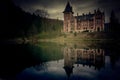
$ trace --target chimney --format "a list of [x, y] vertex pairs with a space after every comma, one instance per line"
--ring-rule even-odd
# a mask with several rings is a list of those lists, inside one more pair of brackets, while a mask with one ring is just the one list
[[77, 17], [79, 15], [77, 12]]
[[91, 14], [91, 12], [88, 13]]
[[94, 10], [94, 13], [96, 13], [96, 10]]
[[82, 15], [84, 16], [84, 12]]

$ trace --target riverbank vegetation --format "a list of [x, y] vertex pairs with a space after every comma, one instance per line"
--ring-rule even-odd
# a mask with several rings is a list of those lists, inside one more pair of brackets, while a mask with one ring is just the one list
[[63, 30], [63, 21], [56, 18], [57, 19], [50, 19], [49, 17], [49, 13], [45, 10], [38, 10], [38, 9], [33, 13], [26, 12], [22, 10], [22, 9], [15, 5], [14, 4], [11, 0], [9, 0], [6, 4], [6, 2], [1, 3], [4, 8], [3, 10], [1, 6], [1, 21], [2, 21], [1, 25], [3, 25], [0, 29], [0, 39], [3, 40], [15, 40], [21, 42], [29, 42], [46, 41], [60, 42], [71, 41], [85, 41], [92, 40], [90, 41], [99, 40], [103, 40], [101, 41], [109, 40], [113, 40], [119, 39], [119, 33], [120, 35], [119, 29], [120, 31], [120, 25], [118, 20], [115, 15], [114, 11], [111, 12], [110, 22], [108, 28], [109, 28], [108, 32], [91, 32], [73, 33], [65, 33], [61, 30]]
[[[12, 1], [13, 0], [9, 0], [6, 4], [6, 1], [3, 1], [1, 6], [0, 9], [2, 10], [1, 13], [0, 18], [1, 16], [0, 20], [2, 21], [1, 24], [2, 25], [0, 29], [0, 37], [1, 35], [0, 39], [6, 40], [10, 39], [14, 39], [19, 38], [23, 39], [23, 40], [27, 38], [28, 39], [32, 37], [33, 39], [36, 35], [40, 34], [44, 34], [54, 32], [60, 32], [63, 25], [63, 21], [56, 18], [57, 19], [51, 19], [49, 18], [49, 14], [46, 10], [42, 10], [38, 9], [33, 13], [26, 12], [19, 7], [15, 5], [14, 4]], [[4, 6], [4, 10], [3, 8]]]

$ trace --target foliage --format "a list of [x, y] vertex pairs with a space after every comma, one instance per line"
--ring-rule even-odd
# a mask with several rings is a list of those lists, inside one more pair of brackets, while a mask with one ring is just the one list
[[33, 36], [44, 32], [46, 33], [50, 32], [48, 33], [55, 32], [61, 32], [61, 30], [63, 22], [61, 20], [55, 19], [49, 19], [48, 17], [49, 13], [48, 15], [47, 11], [43, 10], [38, 10], [34, 12], [36, 13], [31, 14], [22, 10], [22, 9], [14, 5], [14, 3], [10, 1], [7, 2], [9, 3], [3, 3], [2, 6], [5, 7], [4, 10], [2, 8], [1, 10], [3, 10], [3, 11], [1, 11], [1, 17], [0, 15], [2, 23], [1, 25], [2, 25], [0, 29], [0, 33], [1, 39], [8, 39], [20, 37], [24, 37], [22, 38]]
[[116, 16], [114, 11], [111, 12], [110, 21], [110, 28], [111, 36], [110, 34], [111, 37], [116, 39], [119, 38], [120, 33], [119, 29], [120, 31], [120, 24], [118, 18]]
[[39, 15], [38, 16], [46, 18], [50, 16], [49, 15], [47, 11], [42, 9], [38, 9], [35, 11], [35, 15]]
[[77, 34], [78, 33], [74, 32], [74, 36], [77, 36]]

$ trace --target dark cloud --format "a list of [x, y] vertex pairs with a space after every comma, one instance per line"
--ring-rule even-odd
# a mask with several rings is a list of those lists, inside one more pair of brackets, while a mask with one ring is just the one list
[[[99, 8], [103, 11], [105, 12], [106, 18], [106, 22], [110, 21], [109, 20], [109, 16], [111, 11], [114, 10], [115, 10], [116, 14], [120, 17], [120, 0], [69, 0], [71, 3], [73, 7], [73, 11], [76, 13], [73, 15], [76, 15], [78, 11], [79, 14], [91, 12], [95, 11], [93, 10]], [[62, 13], [65, 7], [68, 0], [13, 0], [16, 5], [20, 6], [23, 10], [33, 13], [35, 10], [40, 9], [46, 9], [50, 15], [51, 18], [55, 18], [60, 17], [58, 18], [63, 19], [63, 15]]]

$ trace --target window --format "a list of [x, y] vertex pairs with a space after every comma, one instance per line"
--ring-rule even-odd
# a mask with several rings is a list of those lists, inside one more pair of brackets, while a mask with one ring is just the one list
[[101, 22], [101, 20], [97, 20], [96, 23], [96, 24], [100, 24]]

